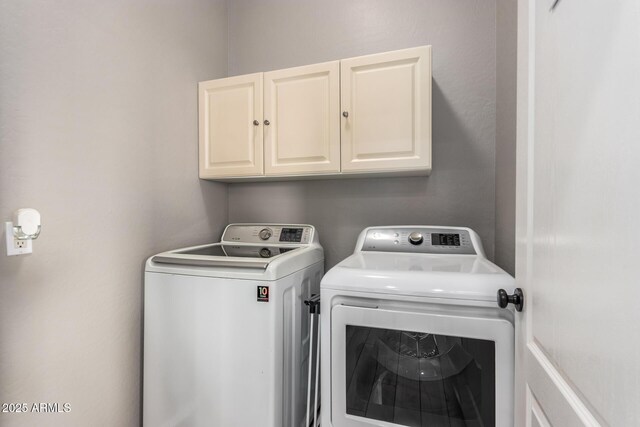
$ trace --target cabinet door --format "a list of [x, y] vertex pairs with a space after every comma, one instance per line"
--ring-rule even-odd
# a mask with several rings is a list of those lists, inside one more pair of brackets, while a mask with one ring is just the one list
[[431, 168], [431, 46], [408, 49], [341, 60], [341, 102], [343, 113], [341, 120], [342, 150], [342, 172], [413, 170], [420, 169], [429, 172]]
[[340, 170], [339, 61], [330, 62], [264, 73], [265, 91], [264, 117], [265, 159], [265, 169], [266, 175], [337, 172]]
[[263, 175], [262, 73], [253, 74], [202, 82], [199, 83], [199, 169], [201, 178]]

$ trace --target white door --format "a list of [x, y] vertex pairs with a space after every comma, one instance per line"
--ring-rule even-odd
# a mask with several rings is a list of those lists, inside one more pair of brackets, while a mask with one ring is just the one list
[[419, 304], [409, 307], [405, 304], [402, 310], [341, 305], [331, 307], [331, 402], [322, 402], [330, 407], [330, 426], [334, 427], [473, 426], [512, 427], [513, 411], [513, 323], [502, 316], [507, 314], [489, 310], [447, 313], [441, 307], [438, 311], [424, 312], [424, 305]]
[[341, 129], [342, 141], [342, 171], [347, 173], [358, 171], [395, 171], [405, 169], [421, 169], [427, 172], [431, 170], [431, 46], [414, 48], [341, 60], [341, 105], [343, 113]]
[[201, 178], [209, 178], [263, 175], [263, 147], [262, 114], [263, 108], [262, 73], [253, 74], [214, 80], [199, 83], [199, 169]]
[[553, 1], [520, 0], [519, 4], [518, 85], [518, 136], [517, 283], [525, 292], [525, 311], [517, 317], [518, 343], [516, 347], [516, 426], [640, 426], [640, 294], [640, 121], [640, 3], [636, 0], [598, 1], [560, 0], [552, 10]]
[[340, 130], [339, 61], [324, 63], [268, 72], [264, 74], [264, 119], [265, 171], [266, 175], [279, 175], [340, 172]]

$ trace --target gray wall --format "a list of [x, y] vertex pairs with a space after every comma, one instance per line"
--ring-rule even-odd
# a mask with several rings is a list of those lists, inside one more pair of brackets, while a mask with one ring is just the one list
[[516, 59], [517, 47], [517, 0], [497, 0], [496, 27], [496, 163], [496, 201], [495, 224], [495, 261], [510, 273], [515, 275], [515, 209], [516, 175], [516, 77], [517, 63]]
[[496, 74], [496, 1], [476, 0], [325, 0], [321, 2], [309, 0], [236, 0], [229, 3], [229, 74], [234, 75], [288, 67], [427, 44], [433, 44], [433, 174], [427, 178], [391, 178], [321, 181], [233, 184], [229, 186], [229, 221], [263, 221], [308, 222], [318, 227], [326, 253], [329, 268], [351, 252], [359, 231], [366, 226], [380, 224], [438, 224], [470, 226], [480, 234], [490, 257], [494, 255], [495, 221]]
[[227, 220], [226, 185], [197, 180], [197, 81], [227, 74], [227, 26], [225, 1], [200, 0], [18, 1], [0, 1], [0, 219], [9, 220], [14, 209], [33, 206], [42, 212], [43, 230], [32, 255], [17, 257], [0, 256], [0, 402], [70, 402], [72, 411], [67, 414], [0, 414], [1, 426], [135, 426], [140, 420], [142, 285], [143, 262], [147, 256], [162, 250], [216, 239]]

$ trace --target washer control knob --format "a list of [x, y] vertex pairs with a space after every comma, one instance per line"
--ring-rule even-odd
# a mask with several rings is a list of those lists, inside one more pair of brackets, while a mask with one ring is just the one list
[[259, 251], [260, 257], [265, 258], [270, 258], [272, 255], [271, 250], [267, 248], [263, 248]]
[[416, 245], [420, 245], [423, 241], [423, 235], [419, 232], [413, 232], [409, 235], [408, 239], [411, 244]]
[[268, 228], [263, 228], [259, 233], [259, 235], [260, 239], [264, 240], [268, 240], [272, 235], [272, 230]]

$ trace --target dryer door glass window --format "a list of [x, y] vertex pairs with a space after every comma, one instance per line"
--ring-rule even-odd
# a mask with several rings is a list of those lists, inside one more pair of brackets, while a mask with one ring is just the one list
[[493, 341], [419, 332], [346, 325], [346, 404], [347, 414], [411, 427], [470, 426], [482, 426], [489, 427], [495, 425], [495, 346]]

